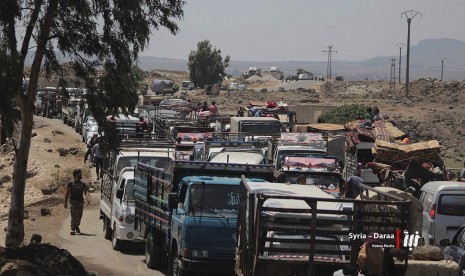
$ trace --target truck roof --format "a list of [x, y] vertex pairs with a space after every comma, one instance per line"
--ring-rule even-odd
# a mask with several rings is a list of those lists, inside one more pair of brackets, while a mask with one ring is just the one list
[[[312, 198], [335, 199], [335, 197], [325, 192], [318, 187], [311, 185], [288, 184], [264, 182], [250, 182], [246, 181], [244, 185], [251, 194], [259, 194], [275, 196], [294, 196], [299, 198], [304, 197]], [[277, 208], [311, 210], [310, 206], [303, 200], [299, 199], [290, 199], [270, 198], [265, 201], [263, 206]], [[321, 201], [317, 203], [317, 209], [330, 210], [341, 210], [342, 206], [341, 202]], [[274, 216], [280, 216], [280, 212], [267, 212], [267, 215]], [[306, 217], [311, 216], [311, 214], [302, 212], [302, 216]], [[335, 215], [327, 215], [330, 217], [335, 217]], [[294, 214], [299, 216], [301, 214]]]
[[277, 119], [272, 117], [233, 117], [232, 116], [231, 121], [235, 120], [234, 121], [262, 121], [277, 122], [281, 122]]
[[[240, 176], [234, 177], [226, 177], [208, 176], [197, 175], [193, 176], [186, 176], [182, 178], [183, 181], [196, 182], [204, 182], [207, 184], [216, 184], [235, 185], [239, 185], [241, 181], [241, 177]], [[261, 178], [252, 178], [247, 180], [254, 181], [254, 183], [266, 182], [265, 181], [260, 179]]]
[[214, 157], [212, 158], [211, 162], [223, 163], [252, 164], [260, 164], [264, 158], [260, 153], [252, 152], [233, 152], [230, 151], [226, 152], [221, 152]]

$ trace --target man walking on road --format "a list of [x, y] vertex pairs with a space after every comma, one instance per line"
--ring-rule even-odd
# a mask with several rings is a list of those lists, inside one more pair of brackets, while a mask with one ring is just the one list
[[74, 180], [69, 182], [67, 185], [67, 190], [66, 190], [64, 207], [67, 208], [68, 198], [71, 205], [71, 230], [70, 235], [80, 234], [80, 230], [79, 226], [82, 218], [84, 203], [84, 196], [85, 194], [88, 203], [90, 203], [90, 199], [87, 185], [81, 181], [82, 177], [82, 173], [80, 169], [74, 169], [73, 174]]

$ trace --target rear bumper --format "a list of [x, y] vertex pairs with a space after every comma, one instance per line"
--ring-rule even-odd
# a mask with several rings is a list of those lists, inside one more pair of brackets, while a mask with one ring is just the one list
[[182, 259], [182, 268], [187, 271], [196, 272], [208, 273], [217, 274], [234, 274], [234, 260], [227, 261], [223, 260], [211, 260], [213, 259], [205, 260], [200, 260]]
[[[142, 233], [139, 231], [134, 229], [132, 225], [131, 226], [118, 224], [116, 226], [116, 234], [118, 239], [133, 242], [144, 242], [144, 238]], [[127, 237], [129, 233], [133, 233], [132, 234], [131, 238]]]

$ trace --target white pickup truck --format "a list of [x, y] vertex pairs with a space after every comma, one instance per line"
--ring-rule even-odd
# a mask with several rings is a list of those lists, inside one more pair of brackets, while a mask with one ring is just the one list
[[120, 250], [125, 242], [144, 242], [144, 234], [134, 229], [134, 210], [135, 208], [132, 188], [134, 184], [134, 167], [140, 162], [159, 168], [163, 168], [172, 160], [174, 160], [174, 148], [123, 148], [110, 160], [114, 160], [108, 170], [104, 170], [104, 176], [102, 177], [101, 188], [100, 213], [103, 220], [103, 227], [106, 239], [111, 239], [113, 250]]
[[104, 216], [104, 223], [105, 239], [111, 239], [113, 249], [120, 250], [124, 241], [143, 242], [143, 233], [134, 229], [133, 225], [134, 221], [134, 217], [135, 205], [133, 196], [134, 176], [134, 168], [130, 167], [125, 167], [120, 173], [117, 180], [107, 183], [111, 185], [111, 187], [102, 185], [102, 198], [100, 202], [100, 208]]

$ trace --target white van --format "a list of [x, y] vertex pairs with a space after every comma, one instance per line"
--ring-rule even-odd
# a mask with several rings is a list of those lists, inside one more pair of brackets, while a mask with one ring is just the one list
[[422, 238], [425, 244], [430, 245], [440, 245], [440, 241], [445, 239], [452, 240], [457, 231], [465, 222], [465, 183], [449, 181], [436, 181], [425, 184], [420, 191], [420, 201], [423, 206], [423, 217]]

